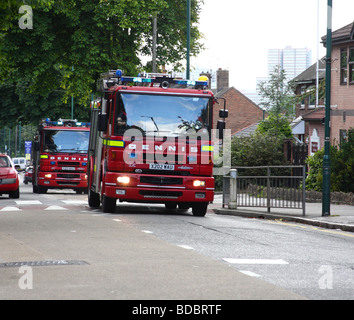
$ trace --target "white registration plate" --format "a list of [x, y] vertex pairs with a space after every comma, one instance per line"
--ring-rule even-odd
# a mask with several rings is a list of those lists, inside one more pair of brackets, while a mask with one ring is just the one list
[[150, 167], [148, 168], [155, 170], [174, 170], [175, 165], [163, 164], [150, 164]]
[[76, 168], [74, 167], [62, 167], [62, 170], [76, 170]]

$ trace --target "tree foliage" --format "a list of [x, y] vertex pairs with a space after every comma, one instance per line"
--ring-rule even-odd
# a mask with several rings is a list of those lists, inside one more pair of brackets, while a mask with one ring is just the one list
[[[346, 142], [345, 140], [340, 146], [335, 145], [330, 147], [331, 170], [330, 181], [331, 191], [354, 192], [354, 178], [353, 180], [354, 172], [354, 133], [350, 133]], [[324, 148], [313, 155], [313, 156], [308, 157], [307, 162], [309, 166], [309, 173], [306, 182], [306, 188], [309, 190], [322, 191], [323, 185], [323, 166]]]
[[[25, 1], [33, 9], [33, 29], [20, 29], [18, 22], [21, 16], [18, 11], [22, 1], [11, 0], [1, 4], [0, 41], [0, 109], [10, 111], [0, 113], [0, 123], [14, 123], [20, 120], [24, 123], [35, 122], [44, 117], [59, 118], [70, 117], [71, 96], [75, 101], [74, 116], [81, 120], [89, 120], [88, 102], [95, 90], [100, 73], [119, 68], [124, 70], [127, 74], [136, 74], [144, 68], [141, 57], [151, 55], [152, 23], [152, 15], [158, 13], [158, 53], [157, 58], [159, 64], [170, 64], [172, 68], [181, 68], [180, 61], [186, 58], [186, 2], [182, 0], [40, 0]], [[192, 0], [191, 21], [191, 55], [197, 54], [203, 48], [199, 41], [202, 36], [199, 32], [197, 26], [200, 11], [203, 0]]]
[[265, 121], [261, 122], [258, 128], [258, 132], [263, 133], [267, 132], [279, 138], [280, 139], [293, 137], [288, 118], [293, 114], [296, 96], [295, 98], [292, 82], [287, 82], [285, 71], [280, 66], [276, 66], [270, 76], [270, 80], [261, 82], [258, 86], [258, 90], [261, 97], [261, 104], [268, 111], [269, 116]]

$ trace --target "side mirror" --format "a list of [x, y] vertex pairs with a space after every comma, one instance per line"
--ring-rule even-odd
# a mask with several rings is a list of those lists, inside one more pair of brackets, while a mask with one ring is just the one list
[[224, 110], [223, 109], [219, 110], [219, 117], [222, 118], [227, 118], [228, 116], [228, 110]]
[[217, 129], [219, 132], [219, 139], [223, 140], [223, 133], [226, 126], [225, 127], [225, 122], [221, 120], [218, 120], [217, 125]]
[[98, 117], [98, 131], [103, 132], [105, 132], [107, 130], [108, 122], [108, 114], [99, 114]]

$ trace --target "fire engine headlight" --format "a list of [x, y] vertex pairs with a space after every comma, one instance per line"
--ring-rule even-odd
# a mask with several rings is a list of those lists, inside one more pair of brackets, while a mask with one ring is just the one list
[[130, 177], [125, 176], [121, 176], [117, 178], [117, 182], [123, 184], [129, 184], [130, 182]]
[[45, 174], [45, 176], [44, 177], [48, 179], [52, 178], [52, 174]]
[[194, 180], [193, 182], [193, 186], [196, 187], [205, 187], [205, 181], [198, 180]]

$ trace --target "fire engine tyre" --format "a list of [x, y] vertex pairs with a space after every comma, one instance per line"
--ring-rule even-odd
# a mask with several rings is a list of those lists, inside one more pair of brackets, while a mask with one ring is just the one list
[[111, 198], [104, 195], [102, 197], [102, 211], [105, 213], [115, 213], [116, 209], [116, 200], [115, 198]]
[[89, 189], [88, 192], [88, 203], [90, 207], [97, 208], [100, 206], [100, 197], [98, 193], [96, 193]]
[[48, 188], [47, 190], [47, 188], [42, 186], [38, 186], [38, 192], [39, 194], [43, 194], [47, 193]]
[[175, 203], [165, 203], [165, 208], [169, 210], [173, 210], [177, 208], [177, 204]]
[[194, 216], [203, 217], [204, 217], [207, 211], [208, 203], [200, 203], [198, 204], [194, 204], [192, 207], [192, 212]]

